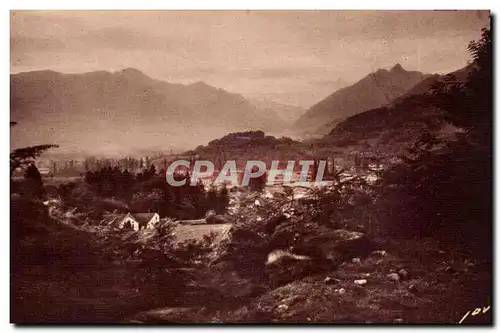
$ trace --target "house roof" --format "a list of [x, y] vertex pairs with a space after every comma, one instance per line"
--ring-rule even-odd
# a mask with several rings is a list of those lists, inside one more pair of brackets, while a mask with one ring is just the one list
[[156, 213], [130, 213], [130, 214], [141, 226], [147, 224], [153, 217]]

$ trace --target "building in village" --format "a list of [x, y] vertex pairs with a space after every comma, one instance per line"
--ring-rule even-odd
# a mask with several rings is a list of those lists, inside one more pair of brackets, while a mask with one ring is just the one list
[[124, 215], [122, 214], [113, 214], [109, 216], [105, 219], [104, 224], [115, 227], [119, 229], [127, 229], [137, 231], [145, 229], [150, 229], [155, 228], [156, 224], [160, 222], [160, 218], [158, 213], [130, 213], [130, 212]]
[[[157, 213], [129, 213], [125, 214], [110, 214], [103, 220], [102, 224], [121, 229], [129, 228], [130, 230], [139, 231], [143, 230], [147, 231], [155, 228], [157, 224], [164, 223], [172, 223], [173, 227], [174, 243], [178, 244], [187, 241], [201, 241], [210, 240], [211, 244], [217, 244], [224, 240], [229, 238], [232, 223], [228, 223], [225, 219], [216, 219], [210, 223], [205, 219], [193, 220], [184, 220], [178, 221], [168, 218], [160, 219]], [[142, 241], [149, 241], [147, 237]]]

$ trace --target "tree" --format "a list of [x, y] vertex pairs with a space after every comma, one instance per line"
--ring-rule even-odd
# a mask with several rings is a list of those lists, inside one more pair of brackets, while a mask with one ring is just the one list
[[[29, 147], [14, 149], [10, 154], [10, 176], [11, 178], [14, 172], [17, 168], [24, 168], [32, 164], [36, 158], [40, 156], [42, 153], [51, 148], [57, 148], [59, 145], [49, 144], [42, 145], [38, 145]], [[12, 127], [16, 125], [16, 122], [10, 122], [10, 126]]]
[[[267, 172], [264, 172], [261, 176], [254, 178], [250, 178], [248, 184], [249, 188], [253, 191], [262, 192], [266, 185], [267, 181]], [[257, 170], [255, 166], [252, 172], [256, 172]]]
[[220, 190], [218, 194], [218, 198], [217, 202], [218, 202], [216, 209], [216, 212], [220, 214], [225, 213], [229, 204], [229, 200], [230, 200], [229, 196], [229, 192], [226, 186], [224, 185]]
[[431, 104], [446, 112], [446, 119], [451, 123], [466, 130], [470, 134], [478, 138], [484, 142], [490, 142], [492, 130], [491, 132], [493, 109], [493, 89], [492, 64], [493, 58], [492, 35], [491, 29], [483, 29], [482, 36], [479, 41], [471, 41], [468, 46], [472, 61], [468, 68], [469, 73], [465, 82], [461, 82], [451, 75], [447, 76], [444, 81], [437, 82], [432, 88]]
[[218, 198], [217, 195], [217, 191], [215, 187], [213, 186], [211, 186], [208, 191], [206, 196], [207, 206], [211, 209], [215, 210], [216, 205], [217, 207], [217, 202]]
[[149, 168], [149, 174], [152, 176], [156, 175], [156, 168], [154, 164], [151, 164]]
[[10, 175], [12, 178], [13, 172], [18, 168], [24, 168], [32, 164], [36, 158], [40, 156], [42, 153], [51, 148], [57, 148], [59, 145], [48, 144], [44, 145], [40, 145], [22, 148], [17, 149], [13, 150], [10, 154]]
[[26, 169], [24, 174], [25, 182], [25, 194], [37, 196], [41, 196], [43, 192], [43, 184], [42, 177], [38, 169], [34, 164], [30, 164]]
[[404, 156], [400, 156], [402, 163], [394, 165], [382, 173], [382, 180], [379, 187], [379, 209], [382, 221], [391, 221], [387, 231], [400, 235], [415, 237], [430, 236], [437, 237], [461, 247], [461, 251], [466, 252], [487, 260], [491, 259], [492, 209], [492, 158], [491, 145], [492, 107], [492, 59], [491, 30], [485, 29], [480, 40], [469, 44], [472, 62], [468, 67], [469, 73], [466, 80], [461, 83], [451, 76], [434, 86], [431, 94], [423, 101], [446, 112], [448, 121], [466, 131], [463, 135], [458, 134], [454, 142], [436, 138], [432, 133], [424, 131]]

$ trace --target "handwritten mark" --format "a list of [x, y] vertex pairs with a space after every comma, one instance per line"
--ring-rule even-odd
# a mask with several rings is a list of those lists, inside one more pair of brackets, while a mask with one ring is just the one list
[[473, 316], [475, 316], [481, 313], [483, 313], [483, 314], [490, 310], [490, 305], [486, 306], [488, 307], [477, 308], [471, 313], [470, 309], [462, 318], [459, 322], [460, 325], [469, 315], [470, 314]]

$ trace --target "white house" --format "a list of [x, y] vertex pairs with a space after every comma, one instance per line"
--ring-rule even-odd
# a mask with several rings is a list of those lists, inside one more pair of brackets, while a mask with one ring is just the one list
[[118, 223], [118, 228], [122, 229], [126, 228], [128, 229], [132, 229], [136, 231], [144, 229], [149, 229], [154, 228], [157, 223], [159, 223], [160, 219], [158, 213], [129, 213]]

